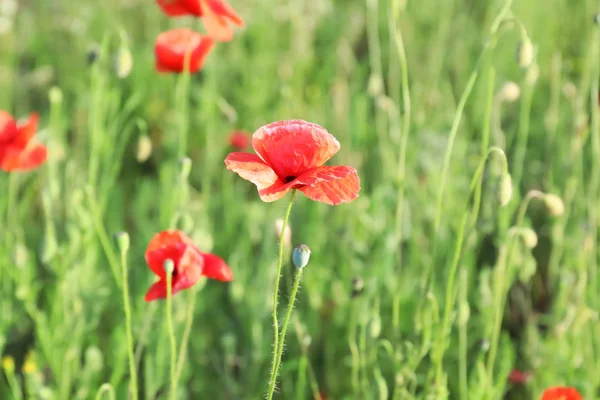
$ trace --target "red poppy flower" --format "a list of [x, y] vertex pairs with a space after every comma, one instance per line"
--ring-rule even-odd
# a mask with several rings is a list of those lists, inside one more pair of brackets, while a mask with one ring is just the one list
[[233, 29], [230, 25], [243, 26], [244, 22], [232, 7], [224, 0], [157, 0], [158, 4], [167, 15], [176, 17], [177, 16], [192, 15], [198, 17], [203, 17], [204, 24], [210, 36], [217, 41], [230, 41], [233, 37]]
[[531, 378], [531, 374], [529, 372], [517, 370], [518, 369], [514, 369], [510, 372], [509, 377], [509, 381], [515, 385], [527, 383]]
[[582, 400], [582, 397], [576, 389], [569, 387], [552, 387], [545, 390], [540, 400]]
[[248, 132], [242, 130], [238, 130], [232, 132], [229, 137], [229, 145], [237, 150], [245, 150], [250, 146], [251, 142], [251, 138]]
[[173, 72], [180, 73], [184, 71], [184, 65], [188, 51], [189, 53], [189, 67], [190, 73], [194, 73], [201, 69], [207, 56], [214, 45], [214, 41], [210, 38], [185, 28], [175, 29], [161, 33], [157, 38], [155, 46], [156, 68], [159, 72]]
[[158, 299], [167, 298], [167, 286], [166, 273], [164, 269], [164, 262], [169, 259], [174, 262], [174, 270], [172, 276], [172, 294], [174, 295], [180, 291], [192, 287], [199, 279], [201, 275], [211, 279], [227, 282], [233, 280], [233, 275], [227, 264], [219, 257], [213, 254], [203, 253], [192, 243], [191, 239], [181, 232], [176, 230], [168, 230], [156, 234], [151, 240], [145, 253], [145, 259], [153, 273], [159, 277], [159, 281], [153, 284], [145, 295], [145, 301], [149, 302]]
[[263, 201], [269, 202], [281, 199], [290, 189], [298, 189], [311, 199], [332, 205], [336, 205], [354, 200], [360, 190], [360, 180], [355, 169], [348, 166], [323, 166], [340, 148], [339, 142], [321, 126], [301, 120], [275, 122], [260, 128], [253, 134], [252, 145], [257, 154], [234, 152], [229, 154], [225, 161], [227, 168], [235, 172], [243, 178], [257, 185], [259, 195]]
[[7, 171], [22, 171], [34, 169], [43, 163], [47, 157], [47, 148], [35, 139], [35, 134], [37, 130], [38, 120], [38, 115], [34, 113], [31, 114], [28, 121], [23, 124], [18, 124], [10, 114], [4, 111], [0, 110], [0, 169]]

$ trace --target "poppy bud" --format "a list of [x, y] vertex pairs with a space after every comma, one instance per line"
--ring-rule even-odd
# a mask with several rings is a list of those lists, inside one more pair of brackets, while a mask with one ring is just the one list
[[166, 259], [163, 263], [163, 267], [166, 273], [168, 274], [172, 274], [174, 271], [175, 266], [173, 261], [170, 259]]
[[[278, 240], [282, 240], [282, 232], [284, 220], [280, 218], [275, 221], [275, 233], [277, 236]], [[283, 233], [283, 237], [284, 245], [289, 245], [291, 242], [291, 234], [292, 234], [289, 222], [286, 226], [285, 230]]]
[[188, 178], [191, 172], [192, 166], [192, 160], [188, 157], [183, 157], [179, 159], [180, 175], [182, 179], [187, 181]]
[[117, 76], [122, 79], [127, 77], [130, 73], [132, 69], [133, 65], [133, 58], [130, 49], [124, 44], [122, 44], [118, 51], [115, 59], [114, 66]]
[[62, 103], [63, 99], [63, 95], [61, 90], [59, 87], [55, 86], [49, 90], [49, 97], [50, 101], [53, 105], [57, 105]]
[[564, 95], [567, 99], [574, 99], [577, 93], [577, 88], [572, 82], [568, 81], [563, 84], [562, 90]]
[[306, 244], [302, 244], [295, 247], [293, 253], [292, 259], [294, 264], [296, 268], [301, 269], [305, 267], [308, 263], [310, 258], [311, 250]]
[[529, 38], [526, 35], [518, 45], [517, 50], [517, 55], [519, 66], [522, 68], [526, 68], [530, 66], [533, 61], [534, 51], [533, 46]]
[[13, 374], [15, 370], [15, 362], [13, 357], [11, 356], [4, 356], [2, 359], [2, 368], [9, 374]]
[[514, 82], [506, 82], [503, 86], [500, 92], [500, 100], [504, 102], [512, 102], [517, 100], [520, 96], [520, 87]]
[[594, 22], [596, 25], [600, 25], [600, 13], [599, 13], [594, 16]]
[[130, 238], [127, 232], [119, 232], [114, 235], [115, 242], [121, 254], [126, 254], [129, 249], [130, 245]]
[[136, 153], [136, 159], [140, 164], [148, 160], [152, 153], [152, 142], [150, 138], [146, 135], [141, 135], [138, 139]]
[[552, 216], [560, 216], [564, 214], [564, 204], [561, 198], [554, 194], [546, 194], [543, 200], [549, 212]]
[[375, 339], [379, 337], [381, 332], [381, 318], [377, 315], [370, 321], [369, 328], [370, 337]]
[[98, 58], [99, 54], [99, 52], [97, 48], [94, 47], [89, 50], [88, 49], [87, 58], [88, 64], [92, 65], [93, 64], [95, 63]]
[[352, 296], [353, 298], [357, 297], [363, 293], [364, 289], [364, 282], [360, 277], [356, 277], [352, 279]]
[[465, 326], [467, 323], [470, 317], [470, 307], [468, 303], [466, 302], [462, 302], [459, 306], [457, 320], [457, 324], [460, 326]]
[[538, 243], [538, 237], [536, 233], [530, 228], [523, 228], [522, 232], [521, 230], [521, 235], [524, 243], [527, 248], [532, 249], [536, 247]]
[[86, 367], [95, 372], [101, 371], [103, 367], [103, 357], [102, 353], [99, 348], [95, 346], [92, 346], [86, 349], [85, 356], [85, 363]]
[[506, 173], [502, 176], [501, 180], [499, 193], [500, 205], [502, 207], [506, 206], [510, 201], [512, 197], [512, 183], [511, 174]]

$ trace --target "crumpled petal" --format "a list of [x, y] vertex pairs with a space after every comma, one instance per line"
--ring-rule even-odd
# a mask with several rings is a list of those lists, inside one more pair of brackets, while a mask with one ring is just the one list
[[292, 181], [286, 184], [279, 181], [267, 188], [259, 191], [259, 196], [277, 200], [282, 197], [290, 190], [295, 188], [301, 191], [310, 199], [332, 205], [336, 205], [356, 199], [360, 190], [360, 180], [355, 169], [347, 166], [322, 166], [309, 171]]
[[5, 111], [0, 110], [0, 144], [11, 141], [17, 134], [18, 131], [16, 122], [12, 116], [12, 115]]
[[175, 230], [168, 230], [160, 232], [153, 236], [145, 252], [145, 259], [152, 272], [161, 279], [165, 279], [166, 276], [163, 264], [165, 260], [170, 259], [174, 262], [176, 270], [188, 246], [193, 246], [191, 239], [186, 235], [179, 231]]
[[298, 177], [311, 169], [321, 166], [340, 150], [340, 143], [321, 126], [301, 120], [292, 120], [275, 122], [262, 127], [254, 133], [252, 143], [254, 149], [266, 163], [272, 168], [282, 181]]
[[258, 156], [250, 153], [236, 152], [232, 152], [225, 158], [226, 168], [236, 173], [242, 178], [251, 182], [256, 185], [259, 190], [264, 189], [269, 187], [279, 180], [274, 171]]
[[320, 167], [310, 172], [313, 182], [312, 184], [299, 188], [299, 190], [312, 200], [322, 202], [331, 205], [338, 205], [345, 202], [349, 202], [357, 198], [360, 190], [360, 179], [355, 169], [347, 166], [336, 166], [332, 167]]
[[28, 121], [23, 124], [18, 126], [18, 132], [13, 142], [16, 145], [25, 148], [30, 141], [35, 135], [38, 129], [39, 115], [36, 113], [31, 113]]
[[208, 278], [217, 280], [225, 282], [230, 282], [233, 278], [233, 274], [229, 267], [224, 260], [217, 256], [213, 254], [203, 254], [204, 266], [202, 274]]

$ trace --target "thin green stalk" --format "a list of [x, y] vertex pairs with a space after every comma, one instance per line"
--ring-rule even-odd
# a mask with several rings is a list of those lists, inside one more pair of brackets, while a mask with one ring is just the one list
[[169, 336], [171, 357], [170, 362], [170, 386], [169, 399], [174, 400], [176, 397], [176, 354], [176, 342], [174, 328], [172, 318], [172, 271], [166, 272], [167, 289], [166, 308], [167, 306], [166, 315], [168, 332]]
[[188, 49], [185, 54], [184, 59], [184, 70], [178, 80], [176, 92], [176, 102], [180, 120], [178, 148], [178, 157], [185, 157], [187, 150], [187, 142], [189, 123], [188, 118], [189, 96], [189, 90], [191, 74], [190, 73], [190, 65], [191, 49]]
[[436, 211], [434, 223], [434, 231], [436, 235], [439, 229], [442, 209], [442, 205], [450, 162], [455, 140], [458, 132], [458, 128], [461, 121], [465, 106], [477, 79], [482, 61], [492, 47], [496, 40], [495, 36], [506, 14], [509, 10], [513, 0], [506, 0], [502, 8], [491, 26], [491, 38], [485, 46], [477, 61], [474, 69], [461, 96], [449, 136], [442, 169], [441, 182], [437, 195], [436, 206]]
[[184, 332], [180, 346], [177, 364], [175, 379], [176, 383], [178, 383], [182, 373], [186, 355], [189, 339], [191, 332], [193, 324], [194, 315], [196, 298], [197, 298], [197, 285], [190, 290], [190, 295], [191, 299], [189, 302], [186, 319], [186, 323]]
[[[493, 65], [490, 65], [488, 71], [488, 81], [485, 113], [482, 131], [481, 155], [483, 158], [488, 150], [491, 127], [491, 116], [493, 107], [493, 103], [495, 87], [495, 69]], [[474, 224], [478, 217], [481, 201], [482, 189], [482, 185], [479, 184], [474, 194], [472, 222]], [[480, 181], [482, 180], [483, 176], [482, 174]]]
[[308, 365], [308, 358], [304, 353], [300, 359], [298, 369], [298, 373], [296, 389], [296, 396], [297, 400], [305, 400], [306, 382], [306, 377]]
[[95, 400], [101, 400], [103, 397], [104, 393], [108, 393], [109, 397], [109, 400], [116, 400], [116, 397], [114, 389], [109, 383], [104, 383], [106, 384], [101, 385], [95, 397]]
[[[468, 390], [467, 358], [467, 333], [467, 321], [461, 321], [459, 325], [459, 394], [461, 400], [467, 400], [469, 391]], [[468, 306], [467, 295], [468, 288], [467, 273], [466, 269], [462, 267], [460, 274], [460, 282], [461, 284], [459, 290], [461, 304]]]
[[132, 325], [131, 310], [128, 289], [127, 256], [127, 250], [121, 250], [121, 256], [123, 291], [124, 309], [126, 320], [126, 325], [127, 347], [129, 365], [130, 375], [130, 379], [132, 395], [134, 400], [138, 400], [137, 373], [136, 374], [135, 360], [133, 346]]
[[516, 144], [515, 155], [513, 161], [513, 167], [514, 181], [516, 185], [520, 185], [524, 170], [523, 166], [527, 149], [527, 145], [530, 129], [529, 130], [533, 89], [533, 85], [527, 83], [527, 78], [525, 77], [522, 84], [523, 92], [522, 99], [520, 105], [520, 112], [518, 129], [518, 133], [516, 139]]
[[304, 268], [297, 268], [297, 271], [287, 310], [286, 316], [283, 324], [280, 338], [278, 348], [276, 362], [274, 370], [274, 376], [271, 382], [267, 399], [270, 400], [272, 399], [274, 392], [276, 379], [281, 364], [281, 360], [283, 352], [284, 344], [288, 326], [290, 321], [295, 301], [300, 284]]
[[350, 320], [349, 325], [348, 344], [350, 349], [352, 361], [351, 376], [351, 381], [353, 394], [356, 398], [360, 390], [359, 385], [360, 355], [358, 346], [356, 342], [357, 324], [356, 317], [357, 319], [356, 299], [352, 301]]
[[103, 224], [101, 218], [98, 205], [90, 187], [86, 191], [91, 210], [95, 228], [102, 247], [107, 258], [116, 283], [120, 287], [122, 283], [119, 278], [118, 270], [119, 268], [118, 264], [119, 262], [110, 243], [109, 237]]
[[283, 260], [284, 247], [285, 241], [283, 240], [293, 204], [296, 194], [296, 190], [293, 188], [280, 233], [280, 238], [277, 271], [274, 287], [273, 302], [273, 325], [274, 329], [273, 344], [273, 359], [269, 382], [269, 393], [271, 393], [272, 388], [274, 389], [276, 381], [276, 372], [277, 356], [279, 349], [279, 326], [277, 314], [278, 298], [279, 286], [281, 277]]

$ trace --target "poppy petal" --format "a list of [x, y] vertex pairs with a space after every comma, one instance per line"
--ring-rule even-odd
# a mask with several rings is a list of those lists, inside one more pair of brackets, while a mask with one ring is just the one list
[[275, 122], [262, 127], [254, 133], [252, 143], [254, 149], [266, 163], [272, 168], [282, 181], [299, 176], [311, 169], [321, 166], [335, 154], [340, 148], [339, 142], [321, 126], [301, 120], [292, 120]]
[[259, 195], [262, 201], [267, 202], [272, 202], [280, 199], [285, 196], [290, 189], [292, 189], [292, 185], [286, 184], [279, 180], [277, 180], [274, 184], [264, 189], [258, 191]]
[[244, 25], [242, 18], [237, 13], [226, 1], [222, 0], [205, 0], [205, 4], [210, 10], [216, 14], [229, 20], [235, 25], [240, 26], [240, 27]]
[[242, 178], [251, 182], [256, 185], [259, 190], [264, 189], [269, 187], [278, 181], [278, 178], [274, 171], [258, 156], [254, 154], [239, 152], [232, 152], [226, 157], [225, 162], [227, 169], [236, 173]]
[[18, 133], [16, 138], [14, 142], [16, 145], [20, 145], [24, 147], [26, 146], [36, 133], [38, 128], [39, 116], [37, 113], [32, 113], [29, 118], [27, 122], [22, 125], [18, 126]]
[[188, 246], [193, 244], [191, 239], [181, 232], [174, 230], [167, 230], [158, 233], [152, 238], [145, 252], [145, 259], [152, 272], [162, 279], [166, 276], [163, 265], [165, 260], [170, 259], [175, 263], [177, 267]]
[[188, 245], [176, 268], [177, 274], [173, 276], [173, 295], [180, 291], [191, 287], [196, 283], [202, 274], [204, 266], [204, 261], [202, 257], [202, 253], [193, 245]]
[[10, 141], [16, 136], [18, 131], [16, 122], [12, 116], [7, 111], [0, 110], [0, 143]]
[[576, 389], [571, 387], [552, 387], [545, 390], [542, 396], [541, 400], [582, 400], [582, 397]]
[[229, 267], [224, 260], [217, 256], [213, 254], [208, 254], [204, 253], [206, 254], [202, 254], [204, 261], [204, 266], [202, 274], [208, 278], [217, 280], [225, 282], [230, 282], [233, 278], [233, 274]]
[[207, 32], [210, 37], [217, 41], [222, 42], [227, 42], [232, 40], [234, 32], [232, 28], [224, 18], [217, 15], [208, 8], [206, 8], [204, 13], [203, 22]]
[[155, 48], [156, 67], [159, 72], [183, 72], [187, 57], [189, 57], [189, 65], [190, 73], [194, 73], [201, 69], [207, 56], [214, 45], [214, 41], [209, 37], [185, 28], [175, 29], [161, 33], [156, 39]]
[[34, 140], [29, 142], [24, 150], [19, 146], [10, 146], [4, 149], [0, 158], [0, 169], [7, 171], [25, 171], [37, 168], [40, 165], [47, 159], [47, 149], [45, 145]]
[[152, 285], [147, 292], [144, 299], [147, 302], [153, 301], [158, 299], [162, 299], [167, 297], [167, 293], [166, 282], [162, 280], [159, 280]]
[[[160, 6], [164, 13], [170, 16], [175, 17], [189, 15], [201, 16], [202, 14], [197, 0], [193, 1], [177, 0], [157, 0], [157, 4]], [[193, 7], [194, 1], [197, 5]]]
[[319, 167], [302, 176], [297, 179], [297, 183], [304, 183], [306, 186], [299, 188], [308, 198], [331, 205], [338, 205], [345, 202], [349, 202], [357, 198], [360, 190], [360, 179], [355, 169], [347, 166], [336, 166], [332, 167]]

